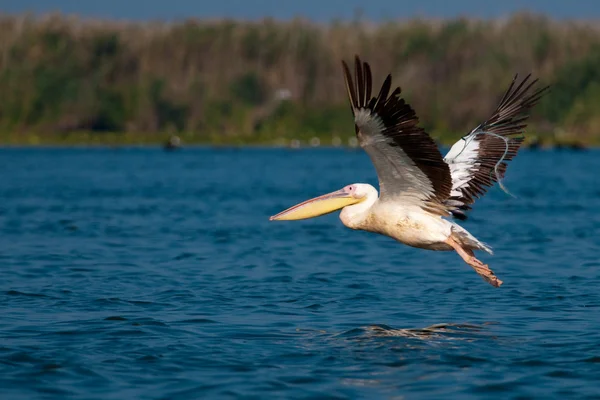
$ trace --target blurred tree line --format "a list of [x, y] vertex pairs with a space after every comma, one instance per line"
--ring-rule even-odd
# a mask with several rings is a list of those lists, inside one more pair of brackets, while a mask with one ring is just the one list
[[533, 73], [553, 88], [533, 114], [530, 131], [550, 139], [561, 135], [592, 143], [600, 137], [600, 29], [596, 23], [558, 22], [539, 15], [516, 14], [508, 19], [488, 20], [463, 19], [443, 20], [412, 20], [374, 24], [359, 20], [321, 25], [298, 19], [284, 22], [268, 19], [258, 22], [189, 20], [175, 23], [157, 22], [126, 22], [87, 20], [61, 15], [46, 15], [41, 17], [0, 15], [0, 131], [14, 136], [39, 135], [68, 135], [74, 132], [88, 132], [91, 136], [117, 133], [140, 139], [167, 132], [179, 134], [191, 141], [216, 142], [246, 142], [271, 141], [276, 138], [349, 137], [354, 133], [341, 71], [340, 59], [352, 62], [355, 53], [371, 63], [376, 83], [390, 71], [419, 116], [423, 126], [440, 139], [466, 133], [490, 114], [515, 73]]

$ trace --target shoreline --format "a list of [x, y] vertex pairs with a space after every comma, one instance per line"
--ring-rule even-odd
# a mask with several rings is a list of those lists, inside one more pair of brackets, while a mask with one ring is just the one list
[[[242, 148], [290, 148], [295, 149], [318, 148], [360, 148], [355, 135], [342, 136], [336, 135], [320, 135], [308, 132], [300, 132], [294, 137], [274, 137], [270, 135], [247, 135], [229, 136], [214, 134], [203, 135], [193, 132], [170, 133], [164, 132], [145, 133], [141, 132], [100, 132], [85, 131], [66, 133], [46, 133], [26, 132], [0, 133], [0, 147], [151, 147], [158, 146], [173, 149], [189, 147]], [[600, 147], [600, 142], [593, 139], [585, 141], [570, 135], [540, 135], [533, 133], [526, 134], [522, 148], [570, 148], [579, 149]], [[429, 133], [439, 147], [450, 147], [464, 136], [464, 133], [451, 134], [445, 133]]]
[[[61, 148], [65, 149], [72, 148], [162, 148], [166, 150], [175, 150], [195, 148], [218, 149], [279, 149], [302, 150], [334, 149], [355, 150], [361, 149], [359, 145], [350, 145], [346, 143], [336, 145], [328, 143], [313, 145], [306, 141], [295, 144], [286, 143], [262, 142], [238, 142], [234, 141], [228, 142], [187, 141], [183, 140], [176, 146], [168, 146], [168, 140], [158, 141], [148, 141], [130, 142], [126, 141], [114, 142], [91, 141], [87, 142], [55, 141], [51, 140], [32, 143], [27, 141], [9, 142], [0, 140], [0, 149], [21, 148]], [[600, 149], [600, 144], [571, 141], [534, 142], [526, 141], [520, 149], [538, 150], [571, 149], [575, 150]], [[449, 148], [461, 137], [457, 137], [455, 142], [437, 142], [439, 148]]]

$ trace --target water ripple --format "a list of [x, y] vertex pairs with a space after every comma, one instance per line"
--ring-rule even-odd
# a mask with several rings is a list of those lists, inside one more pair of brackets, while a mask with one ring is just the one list
[[599, 152], [524, 152], [512, 162], [505, 182], [518, 199], [508, 198], [494, 188], [479, 202], [463, 226], [495, 248], [495, 256], [482, 256], [506, 283], [500, 290], [489, 287], [454, 254], [412, 249], [381, 236], [345, 229], [335, 214], [312, 220], [272, 224], [267, 217], [297, 202], [353, 182], [377, 183], [371, 163], [363, 152], [339, 150], [297, 151], [254, 149], [187, 149], [178, 153], [164, 153], [156, 149], [13, 149], [0, 151], [10, 179], [0, 180], [0, 248], [0, 301], [4, 308], [0, 325], [0, 385], [6, 398], [250, 398], [586, 398], [598, 397], [600, 369], [600, 242]]

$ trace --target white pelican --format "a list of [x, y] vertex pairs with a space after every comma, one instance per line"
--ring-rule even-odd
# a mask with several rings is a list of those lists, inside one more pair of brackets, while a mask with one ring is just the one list
[[391, 87], [391, 75], [387, 76], [377, 96], [372, 98], [372, 79], [370, 65], [355, 57], [355, 84], [346, 63], [342, 61], [346, 85], [355, 124], [355, 131], [359, 142], [374, 164], [379, 180], [380, 196], [372, 185], [361, 183], [351, 184], [337, 191], [305, 201], [273, 216], [269, 220], [296, 220], [316, 217], [341, 209], [340, 218], [345, 227], [386, 235], [406, 245], [427, 250], [448, 251], [454, 250], [491, 285], [499, 287], [502, 283], [488, 266], [475, 258], [473, 250], [482, 250], [492, 254], [491, 248], [480, 241], [459, 225], [444, 218], [449, 217], [465, 220], [467, 211], [476, 199], [484, 195], [487, 189], [504, 176], [507, 162], [514, 157], [521, 146], [528, 116], [526, 112], [537, 102], [547, 87], [531, 91], [538, 79], [528, 82], [530, 74], [517, 84], [515, 77], [491, 117], [456, 142], [444, 159], [433, 139], [418, 125], [418, 118], [410, 105], [404, 101], [399, 86], [389, 95]]

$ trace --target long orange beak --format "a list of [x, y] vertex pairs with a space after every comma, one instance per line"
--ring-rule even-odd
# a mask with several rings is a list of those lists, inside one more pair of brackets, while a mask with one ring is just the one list
[[320, 196], [303, 202], [287, 209], [275, 215], [270, 217], [270, 221], [277, 220], [298, 220], [312, 218], [324, 215], [335, 211], [345, 207], [359, 202], [363, 200], [362, 198], [355, 198], [353, 197], [343, 189]]

